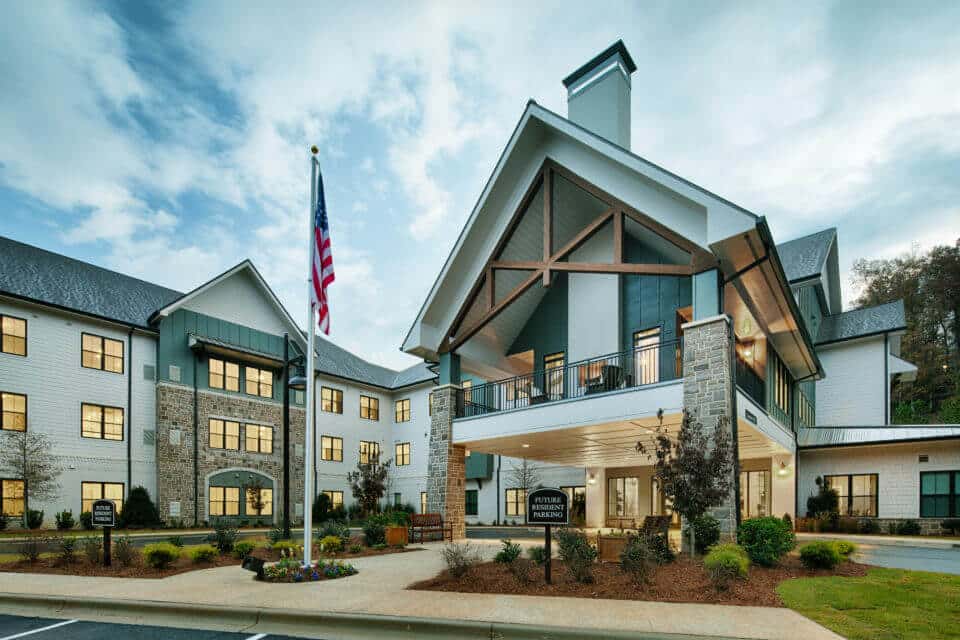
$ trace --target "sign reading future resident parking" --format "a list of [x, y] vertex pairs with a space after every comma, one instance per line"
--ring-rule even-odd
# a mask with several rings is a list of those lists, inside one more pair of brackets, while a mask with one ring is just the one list
[[92, 523], [94, 526], [109, 527], [113, 527], [117, 524], [115, 522], [116, 510], [114, 502], [107, 500], [98, 500], [93, 503], [91, 511], [92, 517]]
[[535, 525], [566, 525], [569, 521], [569, 514], [568, 495], [563, 491], [556, 488], [541, 488], [528, 493], [526, 515], [528, 524]]

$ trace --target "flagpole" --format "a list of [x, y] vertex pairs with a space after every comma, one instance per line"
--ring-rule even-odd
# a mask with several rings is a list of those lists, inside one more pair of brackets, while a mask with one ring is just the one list
[[304, 526], [303, 561], [305, 566], [311, 565], [312, 541], [312, 502], [315, 489], [313, 479], [313, 436], [315, 409], [315, 377], [314, 372], [316, 321], [316, 312], [313, 302], [313, 290], [312, 277], [316, 246], [315, 233], [315, 218], [317, 194], [318, 150], [314, 145], [311, 149], [311, 195], [309, 211], [309, 225], [308, 274], [312, 275], [307, 279], [308, 289], [307, 295], [308, 319], [306, 326], [308, 337], [306, 372], [306, 406], [305, 451], [304, 505], [303, 522]]

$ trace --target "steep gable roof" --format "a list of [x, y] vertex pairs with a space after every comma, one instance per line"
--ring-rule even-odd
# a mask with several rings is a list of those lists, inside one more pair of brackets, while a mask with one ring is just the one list
[[818, 345], [906, 329], [905, 311], [902, 299], [889, 303], [848, 311], [840, 314], [824, 317], [816, 341]]
[[823, 270], [829, 255], [830, 248], [836, 237], [836, 228], [829, 228], [818, 232], [776, 245], [787, 279], [792, 283], [819, 276]]

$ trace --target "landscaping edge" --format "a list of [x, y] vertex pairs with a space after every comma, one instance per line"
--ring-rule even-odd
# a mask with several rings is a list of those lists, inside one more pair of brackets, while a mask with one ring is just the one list
[[[134, 618], [137, 624], [163, 625], [177, 627], [190, 620], [194, 628], [208, 628], [259, 633], [322, 633], [325, 637], [348, 638], [415, 638], [426, 637], [463, 639], [570, 640], [632, 639], [651, 640], [698, 640], [693, 635], [590, 629], [430, 618], [316, 611], [299, 609], [258, 608], [157, 601], [9, 593], [0, 593], [0, 613], [24, 616], [33, 616], [117, 622]], [[714, 640], [736, 640], [717, 636]]]

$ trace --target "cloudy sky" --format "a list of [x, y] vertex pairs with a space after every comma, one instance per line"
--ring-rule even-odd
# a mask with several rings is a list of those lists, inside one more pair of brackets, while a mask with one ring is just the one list
[[765, 217], [779, 242], [833, 225], [839, 228], [843, 271], [858, 257], [884, 257], [957, 239], [960, 226], [960, 4], [947, 2], [727, 3], [426, 3], [225, 2], [177, 3], [6, 2], [0, 31], [0, 234], [185, 291], [249, 256], [297, 318], [304, 306], [309, 145], [320, 146], [332, 225], [337, 281], [332, 290], [334, 340], [379, 363], [399, 367], [412, 362], [397, 349], [529, 98], [564, 115], [563, 76], [620, 37], [639, 66], [634, 82], [632, 150]]

